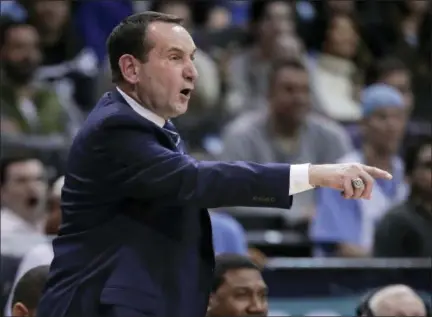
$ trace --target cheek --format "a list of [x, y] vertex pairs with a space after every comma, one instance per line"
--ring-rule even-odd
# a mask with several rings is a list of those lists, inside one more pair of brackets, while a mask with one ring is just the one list
[[238, 315], [244, 314], [248, 305], [248, 302], [232, 298], [231, 299], [227, 301], [226, 305], [227, 309], [228, 310], [226, 311], [231, 313], [231, 315], [235, 314], [235, 316], [240, 316]]

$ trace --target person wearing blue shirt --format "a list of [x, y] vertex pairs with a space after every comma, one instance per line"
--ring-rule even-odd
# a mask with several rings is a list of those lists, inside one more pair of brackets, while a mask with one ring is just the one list
[[351, 152], [339, 159], [339, 163], [353, 161], [373, 165], [388, 171], [393, 174], [393, 180], [384, 182], [377, 180], [374, 191], [370, 200], [350, 200], [344, 199], [340, 192], [332, 189], [318, 189], [318, 195], [317, 212], [310, 229], [310, 236], [316, 247], [315, 252], [317, 256], [331, 256], [354, 257], [368, 256], [371, 252], [376, 222], [393, 206], [401, 202], [408, 196], [408, 186], [404, 179], [404, 165], [402, 159], [397, 155], [405, 129], [407, 112], [403, 97], [395, 88], [382, 84], [375, 84], [365, 89], [362, 95], [363, 119], [362, 127], [363, 139], [362, 149]]

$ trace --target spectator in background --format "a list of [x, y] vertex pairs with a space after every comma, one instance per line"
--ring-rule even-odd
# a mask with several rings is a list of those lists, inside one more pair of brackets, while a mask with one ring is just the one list
[[214, 31], [227, 29], [232, 23], [232, 13], [230, 9], [230, 3], [225, 3], [227, 4], [222, 3], [221, 5], [216, 5], [212, 7], [209, 11], [208, 20], [207, 18], [206, 29]]
[[[268, 104], [267, 109], [261, 109], [243, 115], [227, 126], [222, 135], [224, 146], [221, 159], [228, 161], [251, 161], [259, 163], [275, 162], [296, 164], [302, 162], [309, 162], [313, 164], [322, 164], [335, 161], [350, 152], [352, 148], [348, 135], [343, 128], [328, 120], [310, 113], [310, 96], [308, 72], [303, 64], [297, 60], [282, 60], [274, 64], [269, 75], [269, 86], [268, 101], [262, 108]], [[308, 222], [315, 209], [315, 198], [314, 191], [308, 191], [297, 195], [289, 212], [281, 211], [292, 223]], [[268, 213], [275, 213], [275, 209], [240, 207], [228, 208], [231, 212]]]
[[431, 61], [431, 47], [432, 13], [430, 9], [430, 1], [424, 0], [402, 0], [400, 1], [379, 1], [378, 5], [381, 18], [379, 25], [369, 25], [367, 40], [370, 46], [379, 58], [390, 54], [396, 56], [403, 61], [412, 72], [414, 96], [415, 96], [412, 116], [419, 121], [430, 121], [430, 106], [432, 103], [432, 91], [429, 86], [432, 80]]
[[413, 95], [411, 81], [411, 75], [410, 71], [407, 67], [404, 62], [397, 58], [392, 57], [388, 57], [378, 61], [378, 62], [370, 67], [369, 71], [366, 76], [366, 84], [369, 85], [377, 83], [383, 83], [391, 86], [399, 90], [399, 91], [403, 96], [407, 107], [411, 112], [413, 105]]
[[273, 60], [281, 60], [285, 59], [290, 60], [298, 60], [306, 64], [307, 62], [307, 57], [305, 49], [302, 40], [298, 36], [289, 34], [283, 34], [276, 39], [275, 46], [273, 54]]
[[52, 155], [51, 152], [64, 151], [67, 144], [67, 134], [65, 128], [67, 122], [64, 111], [55, 92], [45, 85], [35, 80], [34, 75], [41, 63], [41, 53], [39, 49], [39, 35], [33, 26], [18, 22], [2, 17], [0, 28], [1, 33], [0, 38], [1, 78], [0, 85], [1, 118], [2, 154], [7, 155], [25, 150], [33, 151], [35, 155], [44, 154]]
[[377, 84], [366, 88], [362, 95], [363, 121], [362, 125], [363, 139], [362, 149], [348, 154], [337, 162], [342, 163], [352, 161], [372, 165], [390, 172], [394, 176], [391, 181], [384, 182], [377, 180], [371, 200], [346, 200], [339, 191], [323, 189], [318, 189], [317, 214], [311, 227], [311, 238], [315, 243], [317, 255], [352, 257], [360, 257], [369, 256], [372, 250], [375, 225], [390, 208], [406, 199], [408, 192], [408, 186], [405, 182], [403, 163], [402, 159], [397, 155], [406, 124], [406, 106], [402, 95], [395, 89], [385, 84]]
[[248, 316], [267, 316], [268, 312], [267, 287], [265, 282], [262, 277], [260, 268], [248, 258], [241, 256], [228, 254], [224, 254], [216, 257], [213, 285], [209, 300], [207, 317], [222, 317], [229, 316], [233, 317]]
[[228, 83], [226, 101], [228, 110], [231, 114], [236, 115], [243, 111], [252, 110], [263, 106], [263, 102], [266, 98], [268, 82], [267, 81], [271, 60], [273, 56], [276, 41], [282, 34], [295, 34], [295, 20], [293, 8], [288, 1], [278, 0], [262, 1], [256, 0], [251, 2], [250, 7], [250, 25], [249, 29], [253, 38], [252, 45], [232, 58], [228, 66]]
[[38, 266], [27, 272], [19, 281], [15, 290], [13, 294], [12, 307], [12, 317], [35, 317], [36, 315], [39, 300], [48, 278], [49, 270], [49, 266]]
[[[50, 265], [54, 256], [52, 245], [51, 241], [37, 245], [26, 253], [19, 265], [15, 277], [12, 287], [12, 292], [9, 296], [5, 309], [4, 316], [12, 316], [12, 302], [13, 300], [12, 295], [19, 280], [29, 271], [36, 267], [43, 265]], [[60, 207], [61, 193], [64, 181], [64, 177], [60, 177], [53, 185], [51, 191], [49, 202], [48, 214], [48, 218], [45, 224], [45, 233], [52, 236], [57, 235], [61, 222], [61, 211]]]
[[39, 160], [31, 157], [15, 157], [11, 158], [2, 158], [0, 166], [1, 208], [1, 253], [21, 257], [36, 244], [46, 241], [43, 233], [43, 228], [45, 221], [45, 211], [48, 187], [45, 168]]
[[335, 120], [343, 122], [350, 122], [357, 121], [361, 116], [361, 109], [356, 98], [357, 88], [355, 81], [355, 76], [359, 73], [355, 62], [355, 58], [358, 53], [359, 41], [359, 32], [353, 18], [348, 14], [340, 13], [336, 13], [326, 19], [326, 21], [322, 27], [322, 32], [325, 32], [320, 53], [317, 55], [316, 60], [311, 60], [312, 87], [314, 96], [314, 104], [318, 111]]
[[144, 3], [148, 1], [115, 0], [105, 0], [101, 1], [75, 1], [73, 11], [73, 15], [74, 23], [80, 36], [83, 40], [83, 44], [93, 50], [97, 56], [99, 64], [101, 64], [105, 61], [106, 55], [106, 40], [114, 27], [125, 18], [133, 13], [133, 2]]
[[378, 224], [375, 237], [374, 251], [374, 255], [378, 257], [408, 257], [412, 258], [417, 257], [432, 257], [432, 137], [422, 137], [407, 148], [405, 160], [407, 177], [411, 186], [411, 193], [409, 199], [402, 204], [390, 210]]
[[401, 0], [403, 1], [389, 2], [382, 1], [379, 5], [382, 21], [381, 28], [375, 30], [376, 36], [371, 38], [371, 45], [374, 46], [379, 55], [384, 56], [390, 54], [396, 54], [410, 66], [413, 66], [416, 62], [417, 55], [420, 44], [420, 33], [424, 19], [428, 13], [429, 1], [425, 0]]
[[[95, 79], [98, 72], [98, 60], [96, 55], [92, 49], [84, 46], [74, 29], [71, 14], [71, 0], [60, 0], [56, 1], [42, 0], [37, 0], [29, 2], [29, 22], [36, 27], [41, 36], [41, 43], [43, 55], [42, 67], [38, 71], [38, 79], [51, 82], [55, 88], [70, 119], [74, 124], [79, 126], [83, 119], [81, 111], [86, 112], [92, 108], [96, 100], [95, 91]], [[74, 126], [74, 132], [78, 127]]]
[[428, 313], [425, 302], [423, 300], [413, 289], [405, 285], [390, 285], [385, 287], [381, 288], [366, 296], [365, 301], [358, 306], [356, 314], [358, 317], [369, 316], [411, 316], [428, 317]]

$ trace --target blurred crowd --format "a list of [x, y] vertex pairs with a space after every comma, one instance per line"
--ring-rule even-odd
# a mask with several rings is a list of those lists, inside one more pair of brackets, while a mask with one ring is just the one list
[[77, 131], [98, 98], [113, 87], [104, 42], [114, 26], [128, 15], [145, 10], [159, 11], [182, 17], [198, 48], [195, 61], [200, 76], [186, 114], [174, 120], [192, 155], [200, 159], [236, 161], [306, 163], [319, 164], [356, 161], [388, 170], [395, 176], [391, 182], [377, 182], [370, 201], [345, 200], [337, 191], [320, 189], [296, 195], [292, 210], [237, 207], [211, 211], [216, 253], [250, 254], [258, 263], [265, 264], [266, 258], [276, 256], [303, 257], [432, 257], [432, 146], [431, 129], [432, 105], [431, 4], [426, 0], [373, 1], [307, 0], [230, 1], [226, 0], [90, 1], [48, 0], [18, 1], [1, 1], [0, 32], [1, 163], [0, 170], [1, 202], [1, 259], [18, 277], [34, 266], [49, 264], [53, 256], [49, 238], [56, 234], [61, 221], [60, 195], [68, 149]]

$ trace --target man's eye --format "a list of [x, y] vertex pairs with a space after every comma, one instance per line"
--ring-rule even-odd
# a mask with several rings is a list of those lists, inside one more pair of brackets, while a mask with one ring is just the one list
[[174, 55], [170, 57], [170, 60], [175, 60], [173, 61], [181, 60], [181, 57], [177, 55]]

